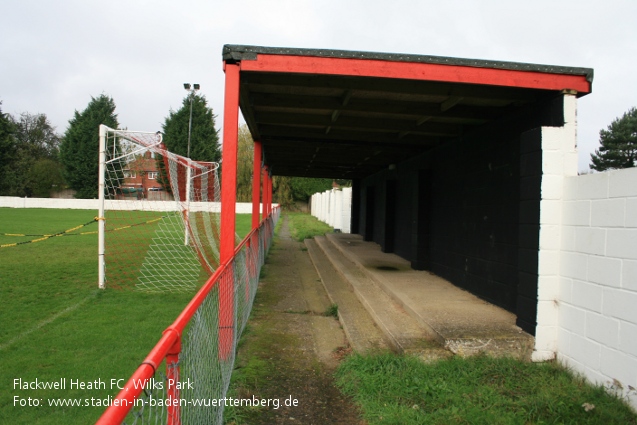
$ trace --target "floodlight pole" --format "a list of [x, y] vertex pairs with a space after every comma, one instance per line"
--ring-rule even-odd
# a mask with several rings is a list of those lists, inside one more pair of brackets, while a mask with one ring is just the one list
[[189, 92], [190, 104], [190, 112], [188, 133], [187, 152], [188, 163], [186, 189], [186, 221], [184, 243], [187, 246], [189, 242], [189, 231], [190, 225], [189, 221], [190, 215], [190, 202], [191, 180], [191, 160], [190, 156], [191, 134], [192, 126], [193, 104], [195, 92], [200, 89], [200, 85], [196, 83], [192, 85], [192, 89], [190, 83], [184, 83], [184, 89]]
[[187, 157], [190, 158], [191, 131], [192, 127], [193, 104], [194, 96], [195, 92], [200, 89], [200, 85], [196, 83], [192, 85], [192, 89], [190, 83], [184, 83], [184, 89], [189, 92], [190, 102], [190, 116], [189, 121], [188, 138], [187, 153]]

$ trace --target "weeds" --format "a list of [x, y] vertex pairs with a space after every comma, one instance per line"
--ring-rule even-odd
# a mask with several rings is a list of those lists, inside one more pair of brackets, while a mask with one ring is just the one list
[[338, 318], [338, 305], [336, 304], [331, 304], [325, 311], [323, 314], [324, 316], [329, 317], [333, 317]]

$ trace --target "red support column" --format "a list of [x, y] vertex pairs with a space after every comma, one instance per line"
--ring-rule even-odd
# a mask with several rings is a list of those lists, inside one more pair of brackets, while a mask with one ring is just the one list
[[220, 263], [224, 264], [233, 257], [235, 245], [235, 215], [237, 168], [238, 124], [239, 98], [239, 65], [225, 63], [225, 92], [222, 161], [221, 218]]
[[261, 198], [260, 200], [261, 182], [261, 168], [262, 146], [260, 141], [254, 141], [254, 151], [253, 172], [252, 195], [252, 229], [258, 228], [260, 221], [260, 206]]
[[252, 278], [255, 273], [254, 268], [252, 262], [252, 252], [254, 248], [252, 242], [252, 238], [249, 238], [245, 246], [246, 257], [246, 267], [248, 276], [245, 282], [245, 300], [248, 304], [250, 297], [250, 293]]
[[267, 181], [267, 211], [268, 217], [271, 213], [272, 191], [272, 179], [269, 171], [268, 169], [268, 173], [266, 177]]
[[267, 208], [268, 184], [268, 167], [264, 165], [263, 172], [262, 184], [263, 210], [263, 216], [265, 219], [268, 215]]
[[[226, 264], [233, 258], [235, 246], [237, 160], [238, 134], [239, 92], [239, 64], [225, 63], [225, 87], [222, 164], [221, 213], [220, 264]], [[230, 358], [234, 345], [234, 315], [234, 279], [232, 268], [228, 268], [224, 277], [219, 282], [219, 357], [222, 361]]]
[[272, 176], [268, 173], [268, 214], [269, 216], [272, 212], [273, 192], [273, 180]]
[[[263, 211], [262, 215], [265, 220], [268, 216], [267, 211], [267, 175], [268, 177], [267, 169], [267, 165], [264, 165], [262, 169], [262, 207]], [[260, 247], [265, 251], [266, 247], [265, 242], [265, 237], [263, 240], [263, 246]], [[266, 224], [267, 227], [267, 221]]]

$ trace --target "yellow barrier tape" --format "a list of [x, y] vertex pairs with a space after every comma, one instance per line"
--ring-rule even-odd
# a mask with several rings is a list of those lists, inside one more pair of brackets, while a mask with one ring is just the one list
[[133, 227], [142, 225], [149, 224], [159, 221], [166, 217], [167, 216], [163, 216], [161, 217], [143, 222], [138, 223], [130, 225], [120, 227], [113, 229], [107, 230], [107, 232], [110, 231], [117, 231], [127, 229]]
[[[88, 225], [95, 222], [96, 219], [91, 220], [91, 221], [64, 231], [53, 234], [36, 235], [32, 235], [24, 234], [19, 236], [41, 236], [39, 238], [28, 241], [19, 242], [17, 243], [0, 245], [0, 248], [3, 248], [15, 246], [31, 243], [34, 243], [42, 241], [47, 240], [53, 237], [69, 235], [69, 233], [75, 230], [79, 229]], [[7, 236], [18, 236], [17, 234], [1, 234]]]
[[[0, 234], [2, 236], [24, 237], [31, 236], [40, 238], [28, 241], [0, 245], [0, 248], [10, 247], [47, 240], [53, 237], [62, 236], [87, 235], [96, 234], [99, 232], [98, 231], [84, 232], [73, 234], [69, 233], [100, 220], [105, 220], [105, 217], [96, 217], [91, 221], [86, 223], [58, 233], [52, 234], [18, 234], [8, 233]], [[146, 221], [109, 230], [106, 231], [118, 231], [141, 225], [150, 224], [159, 221], [167, 216], [162, 216], [158, 218]]]

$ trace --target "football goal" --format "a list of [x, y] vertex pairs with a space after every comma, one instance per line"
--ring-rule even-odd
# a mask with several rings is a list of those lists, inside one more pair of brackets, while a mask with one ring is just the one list
[[217, 163], [195, 161], [166, 150], [160, 133], [118, 130], [100, 125], [99, 169], [99, 246], [98, 251], [99, 273], [99, 287], [133, 288], [153, 292], [193, 290], [213, 273], [219, 263], [220, 191]]

